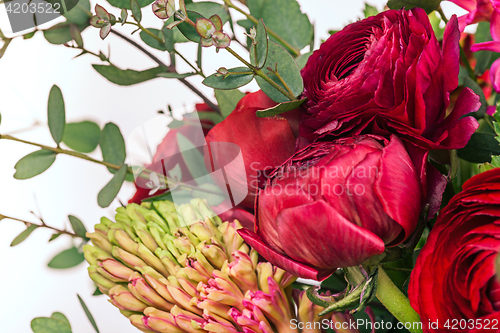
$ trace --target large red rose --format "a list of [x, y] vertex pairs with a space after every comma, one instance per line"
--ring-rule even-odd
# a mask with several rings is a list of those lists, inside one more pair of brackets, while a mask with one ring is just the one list
[[449, 95], [458, 85], [459, 61], [459, 42], [460, 35], [456, 16], [452, 17], [446, 27], [442, 45], [437, 41], [425, 10], [417, 8], [411, 10], [391, 10], [349, 25], [333, 35], [312, 54], [302, 72], [305, 87], [303, 95], [308, 98], [301, 116], [301, 135], [311, 140], [328, 133], [338, 136], [355, 135], [362, 133], [385, 135], [394, 133], [407, 143], [426, 149], [457, 149], [465, 146], [478, 125], [474, 118], [462, 116], [479, 109], [479, 97], [467, 88], [463, 90], [453, 110], [447, 110], [450, 103]]
[[[475, 176], [463, 184], [463, 191], [456, 195], [440, 213], [436, 223], [418, 257], [415, 268], [412, 273], [408, 292], [412, 307], [420, 314], [425, 332], [500, 332], [500, 282], [495, 273], [495, 260], [500, 252], [500, 167]], [[429, 325], [429, 320], [432, 324], [437, 322], [438, 326]]]

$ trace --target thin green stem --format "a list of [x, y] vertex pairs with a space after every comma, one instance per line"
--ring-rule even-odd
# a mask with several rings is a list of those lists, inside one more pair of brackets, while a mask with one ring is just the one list
[[293, 96], [293, 93], [290, 88], [287, 84], [283, 79], [277, 70], [271, 70], [271, 73], [276, 76], [283, 85], [285, 88], [289, 93], [289, 94]]
[[[63, 154], [75, 157], [95, 163], [117, 170], [121, 169], [121, 165], [118, 165], [103, 161], [92, 158], [84, 154], [74, 151], [63, 149], [59, 147], [53, 147], [17, 138], [10, 135], [2, 134], [4, 135], [0, 135], [0, 139], [4, 139], [18, 142], [34, 146], [57, 153], [58, 154]], [[217, 195], [221, 195], [220, 192], [213, 191], [195, 186], [178, 182], [166, 176], [162, 176], [165, 182], [172, 188], [179, 188], [190, 191], [196, 190]], [[147, 169], [139, 174], [139, 177], [149, 179], [149, 173]], [[127, 173], [135, 176], [132, 167], [127, 167]]]
[[276, 89], [281, 92], [281, 93], [292, 101], [297, 100], [295, 96], [290, 92], [289, 92], [275, 82], [265, 74], [262, 70], [257, 68], [244, 59], [233, 50], [229, 47], [225, 48], [225, 49], [244, 64], [254, 72], [254, 74], [262, 78]]
[[174, 50], [175, 54], [181, 57], [181, 59], [191, 67], [196, 73], [204, 78], [206, 78], [206, 76], [198, 69], [193, 65], [180, 53], [176, 50]]
[[[169, 72], [176, 73], [175, 68], [168, 66], [162, 61], [150, 52], [133, 40], [127, 36], [113, 29], [112, 28], [111, 33], [112, 33], [119, 37], [138, 49], [159, 65], [165, 67], [169, 68]], [[193, 85], [184, 78], [177, 79], [197, 95], [213, 110], [220, 114], [220, 108], [209, 99], [200, 91]]]
[[[17, 138], [10, 135], [3, 134], [0, 135], [0, 139], [4, 139], [19, 142], [30, 145], [39, 147], [40, 148], [54, 152], [58, 154], [63, 154], [72, 156], [99, 164], [103, 165], [112, 169], [119, 170], [122, 166], [114, 164], [108, 162], [97, 160], [86, 155], [75, 151], [67, 150], [57, 147], [53, 147]], [[129, 168], [129, 173], [133, 173], [131, 168]]]
[[[293, 55], [297, 57], [301, 54], [299, 49], [296, 48], [289, 43], [273, 31], [267, 28], [266, 27], [267, 32], [282, 44], [293, 53]], [[245, 12], [245, 11], [233, 4], [231, 0], [224, 0], [224, 3], [229, 7], [234, 9], [244, 15], [251, 21], [255, 24], [257, 25], [258, 24], [258, 20], [250, 14]]]
[[[408, 299], [392, 281], [380, 264], [378, 267], [378, 273], [376, 297], [394, 317], [402, 323], [412, 333], [422, 333], [422, 325], [418, 313], [412, 308]], [[347, 274], [350, 281], [358, 284], [363, 282], [365, 278], [358, 267], [349, 267], [347, 270]]]
[[[460, 51], [460, 59], [464, 65], [470, 78], [471, 78], [475, 81], [477, 80], [473, 70], [469, 61], [461, 45], [459, 45]], [[443, 21], [444, 21], [447, 25], [449, 21], [445, 15], [441, 7], [440, 6], [437, 10]]]
[[59, 234], [63, 234], [68, 235], [75, 238], [80, 238], [84, 239], [81, 237], [72, 232], [65, 230], [58, 229], [54, 227], [50, 226], [46, 224], [42, 220], [42, 224], [39, 224], [31, 222], [16, 218], [0, 214], [0, 220], [7, 219], [17, 221], [23, 223], [28, 227], [32, 225], [35, 225], [41, 228], [45, 228], [50, 229], [54, 231]]
[[164, 43], [163, 39], [162, 39], [158, 36], [148, 29], [142, 26], [140, 23], [136, 22], [132, 22], [126, 21], [128, 22], [124, 22], [124, 24], [128, 24], [136, 26], [144, 32], [156, 40], [160, 43]]
[[394, 316], [397, 319], [406, 326], [410, 327], [408, 330], [412, 333], [422, 333], [422, 325], [418, 313], [412, 308], [408, 299], [391, 280], [381, 266], [379, 267], [376, 296], [379, 300]]

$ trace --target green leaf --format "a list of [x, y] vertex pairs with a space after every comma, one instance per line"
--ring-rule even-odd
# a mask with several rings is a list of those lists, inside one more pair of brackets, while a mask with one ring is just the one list
[[178, 30], [178, 29], [173, 30], [171, 29], [167, 29], [165, 24], [162, 28], [162, 32], [164, 40], [164, 45], [166, 50], [170, 53], [174, 52], [175, 42], [175, 32], [179, 33], [178, 34], [178, 35], [182, 35]]
[[118, 170], [108, 184], [99, 192], [98, 197], [98, 203], [100, 207], [104, 208], [109, 206], [113, 201], [116, 197], [119, 192], [126, 177], [128, 168], [127, 165], [123, 165], [120, 170]]
[[61, 236], [63, 234], [58, 233], [54, 233], [56, 234], [53, 234], [50, 238], [48, 242], [51, 242]]
[[76, 235], [86, 240], [88, 240], [87, 236], [86, 238], [86, 233], [87, 231], [85, 227], [81, 221], [77, 217], [70, 215], [68, 217], [71, 224], [72, 228]]
[[[313, 28], [307, 16], [301, 12], [299, 4], [296, 0], [264, 0], [262, 1], [254, 1], [247, 3], [251, 14], [258, 19], [263, 19], [268, 29], [274, 32], [294, 47], [300, 50], [309, 44], [313, 36]], [[273, 36], [269, 36], [271, 40], [279, 43]]]
[[[140, 31], [140, 37], [144, 43], [145, 43], [151, 47], [157, 49], [161, 51], [165, 51], [167, 50], [165, 44], [166, 43], [161, 43], [156, 39], [144, 31]], [[148, 30], [157, 36], [161, 38], [163, 38], [163, 34], [160, 30], [152, 28], [147, 28], [147, 31]]]
[[428, 14], [435, 10], [439, 8], [441, 0], [389, 0], [386, 5], [391, 9], [399, 9], [404, 8], [408, 10], [417, 7], [423, 8]]
[[31, 39], [36, 34], [37, 30], [35, 30], [35, 31], [28, 33], [24, 35], [23, 34], [23, 38], [24, 40]]
[[[107, 123], [101, 133], [100, 141], [100, 145], [102, 153], [103, 159], [106, 162], [121, 166], [125, 161], [126, 155], [126, 151], [124, 139], [118, 126], [111, 122]], [[115, 173], [116, 169], [107, 168], [110, 172]]]
[[136, 22], [140, 23], [142, 19], [142, 14], [141, 7], [138, 1], [139, 0], [130, 0], [130, 7], [132, 14], [133, 18], [137, 21]]
[[157, 78], [159, 73], [168, 72], [168, 69], [165, 67], [157, 67], [142, 71], [137, 71], [129, 69], [124, 70], [114, 66], [110, 65], [99, 65], [95, 64], [91, 66], [98, 72], [108, 80], [113, 83], [124, 86], [127, 86], [136, 84]]
[[369, 18], [368, 17], [377, 15], [379, 12], [376, 7], [372, 6], [367, 3], [365, 3], [365, 9], [363, 11], [365, 18]]
[[73, 23], [77, 25], [84, 25], [88, 24], [91, 17], [90, 12], [90, 0], [79, 0], [74, 8], [62, 15], [68, 20], [66, 21]]
[[73, 39], [77, 45], [78, 47], [83, 48], [84, 46], [83, 40], [80, 32], [76, 24], [71, 24], [70, 27], [70, 33]]
[[[225, 77], [217, 73], [211, 75], [204, 79], [202, 83], [212, 88], [217, 89], [228, 90], [235, 89], [239, 87], [243, 86], [249, 83], [253, 80], [254, 74], [236, 74]], [[227, 70], [230, 72], [247, 72], [252, 71], [248, 68], [244, 67], [238, 67]]]
[[97, 333], [99, 333], [99, 330], [95, 321], [93, 317], [85, 303], [81, 297], [77, 294], [77, 296], [82, 307], [86, 315], [93, 327], [96, 332]]
[[201, 15], [207, 19], [213, 15], [218, 15], [221, 19], [224, 25], [229, 19], [229, 14], [225, 6], [216, 3], [214, 2], [203, 1], [199, 2], [195, 2], [188, 4], [186, 4], [186, 8], [188, 11], [192, 11], [197, 13]]
[[[201, 42], [200, 41], [200, 36], [195, 29], [196, 28], [185, 22], [178, 24], [177, 27], [178, 29], [187, 39], [197, 43]], [[194, 22], [196, 22], [196, 20], [200, 18], [204, 18], [204, 16], [196, 12], [190, 11], [188, 9], [187, 13], [189, 18]], [[177, 16], [174, 20], [178, 20]]]
[[31, 224], [33, 225], [30, 226], [21, 233], [11, 242], [10, 246], [12, 247], [17, 245], [24, 241], [34, 230], [38, 228], [38, 225]]
[[70, 326], [70, 322], [69, 321], [64, 314], [63, 314], [59, 312], [54, 312], [51, 316], [52, 319], [57, 320], [61, 322], [67, 324], [65, 325]]
[[[108, 0], [107, 2], [111, 5], [115, 7], [120, 9], [125, 8], [131, 11], [130, 0]], [[138, 0], [138, 3], [141, 8], [142, 8], [151, 4], [154, 0]]]
[[255, 41], [256, 45], [252, 45], [250, 52], [254, 54], [255, 61], [254, 65], [259, 68], [259, 69], [263, 67], [266, 62], [267, 57], [268, 53], [268, 40], [266, 28], [262, 19], [260, 19], [256, 29], [256, 34]]
[[268, 117], [277, 115], [286, 112], [296, 109], [307, 100], [304, 97], [303, 99], [295, 101], [290, 101], [282, 103], [279, 104], [275, 106], [264, 110], [260, 110], [255, 113], [259, 117]]
[[34, 333], [72, 333], [71, 327], [69, 322], [65, 316], [62, 313], [54, 312], [50, 318], [45, 317], [41, 317], [35, 318], [31, 321], [31, 328]]
[[34, 152], [27, 155], [17, 162], [15, 166], [16, 172], [14, 175], [14, 179], [28, 179], [38, 175], [42, 173], [48, 169], [54, 162], [56, 158], [57, 154], [51, 151], [42, 149]]
[[499, 142], [495, 138], [495, 134], [481, 132], [477, 132], [472, 134], [471, 138], [468, 143], [464, 148], [457, 150], [458, 156], [463, 159], [475, 163], [480, 163], [491, 162], [492, 155], [500, 155], [500, 146]]
[[[205, 166], [204, 160], [203, 156], [198, 149], [191, 141], [179, 132], [178, 131], [177, 136], [178, 145], [184, 161], [192, 177], [195, 181], [199, 178], [205, 176], [209, 174]], [[205, 182], [198, 180], [197, 183], [202, 186]]]
[[197, 58], [196, 63], [198, 68], [201, 69], [202, 67], [202, 59], [203, 47], [201, 43], [199, 43], [198, 46], [197, 54]]
[[310, 51], [310, 52], [303, 54], [297, 58], [295, 60], [297, 65], [299, 69], [300, 70], [304, 68], [307, 63], [307, 62], [309, 58], [313, 53], [315, 51]]
[[481, 105], [478, 111], [471, 114], [475, 117], [479, 118], [483, 117], [486, 111], [486, 105], [487, 105], [484, 93], [481, 87], [474, 80], [467, 76], [467, 77], [464, 78], [464, 86], [469, 88], [473, 90], [480, 98]]
[[93, 296], [99, 296], [104, 294], [100, 291], [98, 287], [96, 287], [96, 289], [92, 295]]
[[56, 269], [65, 269], [74, 267], [82, 263], [85, 259], [83, 253], [80, 253], [76, 247], [72, 247], [69, 249], [65, 250], [58, 254], [48, 263], [48, 267]]
[[237, 104], [245, 94], [241, 92], [241, 91], [237, 89], [231, 90], [215, 90], [215, 96], [217, 100], [222, 116], [225, 118], [235, 109]]
[[[71, 22], [64, 22], [57, 24], [49, 29], [43, 30], [44, 37], [49, 43], [58, 45], [67, 43], [73, 39], [70, 30]], [[85, 30], [90, 24], [88, 20], [87, 22], [78, 26], [78, 30], [81, 32]]]
[[53, 85], [51, 89], [49, 94], [48, 105], [48, 124], [52, 137], [56, 143], [56, 145], [60, 143], [63, 137], [65, 124], [65, 105], [62, 93], [60, 89], [57, 85]]
[[[482, 75], [489, 66], [490, 64], [493, 53], [489, 51], [479, 51], [474, 53], [474, 57], [477, 59], [476, 65], [473, 72], [477, 75]], [[479, 22], [475, 35], [474, 35], [476, 43], [481, 43], [493, 40], [491, 36], [490, 29], [490, 22]]]
[[74, 123], [70, 123], [66, 124], [62, 141], [65, 144], [70, 148], [76, 151], [84, 153], [89, 153], [95, 150], [98, 147], [101, 131], [99, 127], [96, 123], [88, 121], [84, 121], [82, 122]]
[[[269, 42], [269, 51], [267, 60], [264, 69], [269, 67], [275, 70], [277, 63], [277, 69], [279, 74], [291, 90], [294, 96], [297, 96], [301, 94], [303, 90], [303, 81], [298, 67], [293, 58], [284, 48], [273, 42]], [[259, 86], [270, 98], [279, 103], [285, 102], [291, 100], [285, 96], [270, 84], [260, 77], [256, 77], [256, 80]], [[284, 88], [283, 84], [280, 81], [275, 75], [269, 73], [268, 76], [276, 83]], [[252, 53], [250, 53], [251, 59], [252, 57]]]
[[195, 73], [181, 73], [168, 72], [164, 73], [159, 73], [158, 75], [159, 77], [168, 78], [174, 78], [176, 79], [189, 77], [197, 74]]

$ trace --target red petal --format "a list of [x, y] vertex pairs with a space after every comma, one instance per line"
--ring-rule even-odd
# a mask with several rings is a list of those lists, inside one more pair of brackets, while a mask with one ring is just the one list
[[318, 201], [313, 203], [283, 210], [278, 216], [278, 226], [279, 236], [284, 252], [293, 259], [314, 267], [318, 267], [328, 270], [334, 270], [339, 267], [348, 267], [358, 265], [372, 256], [383, 253], [385, 247], [383, 241], [373, 233], [352, 223], [344, 218], [324, 201]]
[[277, 252], [266, 244], [260, 236], [246, 229], [239, 229], [238, 231], [239, 235], [263, 257], [274, 265], [281, 268], [294, 275], [299, 277], [321, 281], [325, 279], [332, 274], [336, 270], [320, 270], [297, 262]]

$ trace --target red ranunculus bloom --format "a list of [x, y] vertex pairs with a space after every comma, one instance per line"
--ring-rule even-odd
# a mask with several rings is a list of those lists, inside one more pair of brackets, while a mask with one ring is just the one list
[[389, 140], [379, 136], [365, 135], [342, 139], [332, 142], [316, 142], [299, 151], [273, 172], [264, 189], [259, 190], [256, 206], [256, 218], [255, 233], [248, 230], [240, 231], [240, 235], [265, 258], [275, 265], [297, 276], [319, 280], [324, 279], [340, 267], [348, 267], [360, 264], [372, 256], [382, 254], [387, 246], [396, 245], [409, 237], [415, 229], [421, 209], [422, 195], [420, 181], [414, 166], [402, 142], [394, 135]]
[[[500, 167], [475, 176], [464, 183], [462, 192], [456, 195], [442, 211], [417, 259], [416, 265], [412, 273], [408, 292], [412, 307], [420, 314], [425, 332], [500, 332], [500, 277], [495, 275], [495, 261], [500, 251]], [[439, 325], [430, 325], [429, 322], [436, 323]]]
[[365, 133], [384, 135], [395, 133], [404, 141], [425, 149], [455, 149], [464, 147], [479, 124], [473, 117], [461, 117], [471, 112], [477, 111], [480, 105], [478, 96], [469, 89], [464, 89], [452, 111], [448, 110], [450, 93], [458, 86], [459, 60], [459, 30], [456, 16], [452, 17], [447, 25], [441, 47], [437, 40], [425, 11], [419, 8], [408, 10], [390, 10], [349, 25], [333, 35], [312, 54], [302, 72], [305, 89], [303, 95], [308, 98], [301, 117], [301, 135], [311, 140], [327, 133], [339, 136], [354, 135]]
[[[277, 105], [263, 91], [248, 94], [242, 98], [235, 109], [227, 118], [210, 130], [206, 138], [207, 146], [205, 153], [205, 163], [208, 170], [214, 171], [224, 166], [225, 172], [224, 178], [214, 177], [219, 186], [225, 188], [228, 183], [233, 197], [244, 197], [242, 205], [253, 209], [258, 184], [260, 179], [291, 156], [295, 150], [295, 138], [293, 128], [298, 126], [298, 113], [292, 110], [283, 115], [274, 117], [260, 118], [256, 116], [256, 111], [265, 109]], [[218, 149], [218, 142], [234, 143], [241, 151], [245, 168], [243, 170], [231, 162], [237, 154], [229, 149], [227, 149], [227, 145], [222, 145], [222, 149]]]

